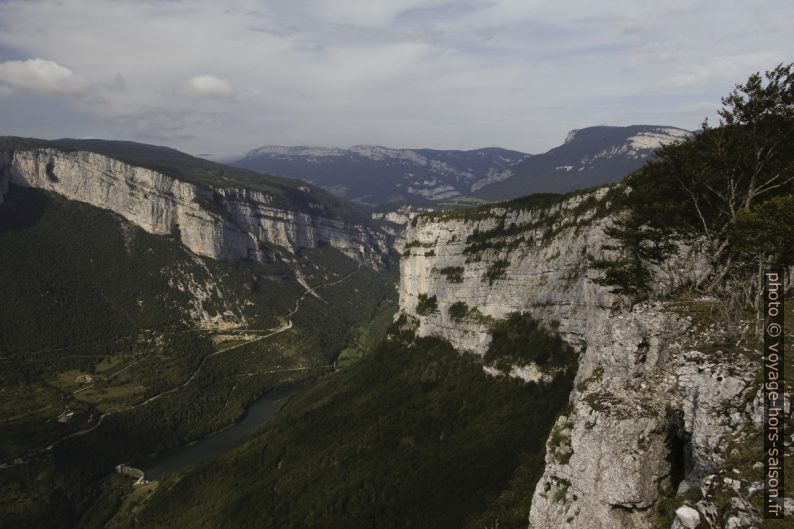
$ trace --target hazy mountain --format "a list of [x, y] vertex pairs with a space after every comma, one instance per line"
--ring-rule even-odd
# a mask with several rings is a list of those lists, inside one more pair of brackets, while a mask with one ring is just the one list
[[543, 154], [529, 156], [508, 170], [494, 176], [488, 181], [481, 180], [473, 185], [472, 190], [476, 196], [489, 200], [504, 200], [539, 192], [566, 192], [602, 184], [616, 182], [643, 165], [661, 145], [683, 139], [692, 133], [683, 129], [673, 127], [642, 125], [624, 127], [595, 126], [571, 131], [563, 144]]
[[324, 187], [338, 196], [373, 206], [388, 203], [401, 203], [424, 204], [468, 194], [480, 184], [499, 178], [500, 174], [528, 156], [524, 153], [500, 148], [486, 148], [468, 151], [421, 149], [394, 149], [378, 146], [360, 145], [347, 149], [299, 146], [295, 147], [267, 146], [252, 150], [243, 158], [231, 164], [244, 168], [300, 179]]
[[379, 146], [361, 145], [347, 149], [299, 146], [266, 146], [250, 151], [244, 158], [230, 163], [239, 167], [303, 180], [327, 189], [338, 196], [372, 206], [407, 203], [417, 205], [424, 205], [468, 195], [487, 200], [504, 200], [539, 192], [564, 192], [618, 181], [641, 166], [660, 145], [685, 138], [690, 132], [674, 127], [638, 125], [626, 127], [597, 126], [571, 131], [563, 144], [543, 154], [533, 155], [500, 148], [487, 148], [467, 151], [420, 149], [393, 149]]

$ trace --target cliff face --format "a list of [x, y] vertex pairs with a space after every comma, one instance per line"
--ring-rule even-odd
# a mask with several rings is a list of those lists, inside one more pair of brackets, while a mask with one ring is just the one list
[[[519, 209], [495, 208], [469, 219], [420, 217], [405, 230], [399, 292], [401, 310], [419, 319], [418, 335], [443, 337], [459, 350], [484, 354], [490, 342], [489, 327], [492, 320], [502, 319], [512, 312], [527, 312], [548, 325], [555, 321], [560, 323], [559, 331], [573, 344], [583, 345], [589, 327], [620, 308], [623, 300], [591, 282], [596, 273], [589, 270], [588, 255], [603, 257], [604, 229], [611, 221], [603, 218], [577, 227], [562, 219], [555, 237], [543, 243], [544, 233], [553, 227], [555, 217], [580, 206], [588, 197], [583, 195], [548, 209]], [[496, 244], [481, 251], [477, 251], [475, 238], [482, 234], [496, 233], [501, 224], [508, 228], [511, 224], [528, 227], [520, 234], [506, 238], [492, 237]], [[480, 312], [461, 321], [454, 321], [447, 311], [452, 304], [461, 301]], [[439, 311], [421, 316], [415, 312], [420, 295], [436, 296]], [[449, 269], [462, 268], [460, 276], [449, 280]], [[494, 275], [499, 267], [502, 271], [498, 278], [491, 282], [487, 274]], [[523, 238], [525, 242], [511, 249], [510, 243]]]
[[[737, 499], [720, 519], [751, 520], [753, 515], [746, 501], [754, 485], [748, 474], [730, 469], [731, 454], [757, 437], [761, 411], [756, 374], [762, 364], [750, 348], [731, 355], [704, 349], [704, 328], [686, 311], [697, 303], [709, 304], [710, 300], [650, 302], [634, 305], [592, 281], [600, 275], [590, 260], [608, 257], [615, 246], [604, 230], [614, 222], [608, 214], [609, 189], [603, 189], [555, 203], [532, 207], [516, 203], [459, 214], [421, 216], [406, 231], [400, 283], [400, 311], [417, 325], [417, 334], [443, 337], [460, 350], [483, 355], [490, 342], [489, 326], [513, 312], [523, 312], [559, 331], [562, 337], [580, 351], [576, 384], [566, 411], [559, 419], [547, 443], [546, 467], [533, 496], [529, 525], [535, 529], [605, 529], [658, 527], [657, 505], [689, 487], [703, 487], [704, 498], [695, 505], [704, 522], [719, 515], [710, 499], [720, 487]], [[682, 247], [679, 258], [654, 271], [655, 298], [680, 283], [704, 273], [704, 264], [697, 252]], [[465, 318], [452, 318], [448, 308], [461, 301], [469, 308]]]
[[132, 165], [92, 152], [69, 152], [48, 148], [15, 152], [0, 159], [0, 202], [9, 185], [31, 187], [52, 191], [68, 198], [113, 211], [151, 233], [162, 234], [178, 233], [184, 245], [198, 255], [233, 261], [244, 259], [270, 261], [279, 248], [293, 254], [298, 248], [311, 248], [327, 244], [362, 262], [380, 267], [386, 249], [384, 239], [363, 226], [350, 224], [325, 216], [323, 207], [310, 201], [308, 211], [291, 211], [273, 206], [273, 197], [263, 192], [231, 187], [214, 187], [186, 182], [152, 170]]
[[[689, 504], [697, 507], [705, 521], [717, 522], [717, 509], [709, 499], [719, 489], [736, 499], [728, 513], [719, 515], [719, 520], [753, 518], [746, 500], [755, 484], [749, 473], [736, 470], [731, 455], [757, 437], [762, 410], [756, 374], [761, 362], [746, 355], [729, 356], [720, 351], [708, 355], [696, 349], [700, 337], [691, 336], [692, 321], [677, 315], [670, 305], [655, 303], [636, 305], [630, 312], [613, 315], [592, 330], [580, 362], [576, 388], [571, 396], [569, 411], [559, 418], [554, 429], [560, 434], [547, 442], [546, 468], [533, 497], [529, 526], [537, 529], [557, 527], [586, 528], [659, 528], [654, 509], [666, 493], [701, 487], [703, 499]], [[731, 527], [748, 527], [738, 523]]]

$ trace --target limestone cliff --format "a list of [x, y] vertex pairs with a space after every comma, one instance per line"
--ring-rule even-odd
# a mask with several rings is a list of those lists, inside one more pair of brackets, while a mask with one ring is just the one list
[[[533, 496], [529, 525], [535, 529], [607, 529], [660, 527], [659, 504], [665, 501], [690, 508], [707, 526], [748, 527], [757, 516], [749, 503], [761, 474], [746, 464], [747, 444], [757, 445], [760, 421], [759, 381], [760, 352], [743, 347], [727, 352], [707, 348], [708, 335], [720, 332], [694, 308], [710, 305], [715, 300], [679, 298], [635, 304], [593, 281], [600, 277], [591, 260], [609, 257], [616, 246], [604, 230], [613, 223], [609, 201], [620, 189], [603, 188], [557, 201], [541, 197], [462, 212], [418, 216], [406, 229], [399, 290], [401, 312], [416, 324], [417, 334], [443, 337], [461, 351], [483, 355], [489, 349], [491, 324], [514, 312], [526, 313], [559, 331], [563, 338], [580, 350], [576, 386], [547, 443], [546, 467]], [[654, 271], [654, 299], [660, 299], [674, 287], [706, 273], [704, 263], [697, 251], [682, 246], [679, 257]], [[689, 488], [702, 490], [696, 495], [675, 497]], [[515, 371], [535, 367], [513, 366]], [[523, 379], [542, 380], [540, 375]]]
[[305, 187], [295, 192], [306, 194], [307, 209], [302, 210], [280, 207], [269, 193], [241, 187], [203, 185], [171, 177], [161, 172], [127, 163], [95, 152], [62, 150], [54, 148], [37, 148], [0, 155], [0, 201], [10, 185], [38, 188], [54, 192], [69, 198], [113, 211], [151, 233], [160, 234], [178, 233], [184, 245], [198, 255], [233, 261], [244, 259], [263, 261], [272, 260], [275, 252], [290, 254], [301, 248], [312, 248], [327, 244], [362, 262], [380, 267], [386, 249], [383, 238], [363, 225], [352, 224], [327, 214], [323, 205], [311, 199], [311, 188]]
[[[529, 312], [534, 318], [549, 324], [557, 320], [560, 324], [559, 331], [573, 344], [583, 346], [590, 326], [620, 309], [623, 299], [592, 283], [596, 273], [589, 269], [588, 256], [602, 257], [605, 240], [603, 230], [611, 221], [608, 217], [586, 222], [593, 214], [592, 210], [582, 211], [582, 218], [567, 220], [565, 214], [580, 207], [590, 196], [582, 195], [547, 208], [522, 208], [498, 207], [476, 210], [466, 218], [453, 214], [417, 217], [404, 233], [404, 251], [401, 263], [400, 308], [418, 319], [418, 335], [442, 336], [460, 350], [484, 355], [490, 341], [489, 329], [491, 320], [504, 319], [511, 311]], [[438, 310], [431, 314], [417, 315], [416, 308], [420, 295], [436, 296]], [[454, 321], [447, 309], [460, 300], [477, 311], [461, 321]], [[515, 235], [499, 236], [509, 231], [511, 225], [517, 226]], [[458, 269], [460, 273], [450, 279], [449, 273]], [[557, 232], [550, 239], [546, 233], [550, 230]], [[603, 198], [606, 188], [594, 198]]]

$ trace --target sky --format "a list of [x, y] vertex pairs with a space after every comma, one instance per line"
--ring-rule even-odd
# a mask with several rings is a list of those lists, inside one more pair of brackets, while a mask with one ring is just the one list
[[232, 156], [263, 145], [310, 145], [344, 147], [358, 144], [459, 149], [499, 146], [537, 154], [561, 143], [569, 130], [595, 125], [654, 124], [696, 129], [706, 116], [713, 119], [723, 97], [752, 73], [794, 61], [794, 3], [789, 0], [545, 1], [537, 0], [236, 0], [0, 0], [0, 134], [54, 139], [59, 137], [124, 139], [171, 146], [195, 155]]

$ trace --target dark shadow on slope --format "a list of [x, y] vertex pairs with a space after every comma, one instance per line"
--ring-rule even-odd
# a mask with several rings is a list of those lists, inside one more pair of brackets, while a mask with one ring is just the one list
[[4, 194], [3, 201], [0, 205], [0, 233], [8, 231], [16, 231], [28, 228], [36, 224], [43, 214], [48, 202], [48, 197], [43, 193], [31, 189], [15, 187], [12, 186], [7, 194]]

